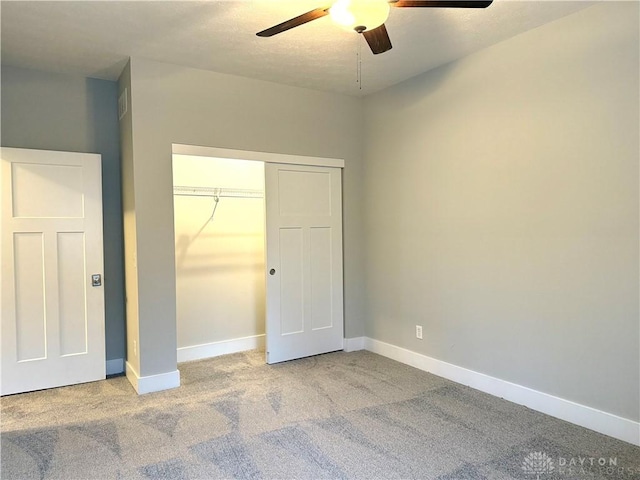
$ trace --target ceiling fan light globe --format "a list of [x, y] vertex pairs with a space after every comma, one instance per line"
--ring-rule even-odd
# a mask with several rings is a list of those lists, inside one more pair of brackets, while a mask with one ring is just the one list
[[349, 30], [353, 30], [357, 27], [366, 27], [366, 30], [372, 30], [385, 23], [388, 17], [390, 8], [387, 0], [337, 0], [330, 9], [331, 18], [339, 25]]

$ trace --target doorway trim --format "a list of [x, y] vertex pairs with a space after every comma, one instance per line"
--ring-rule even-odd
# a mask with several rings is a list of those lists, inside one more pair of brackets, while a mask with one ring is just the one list
[[172, 154], [197, 156], [229, 159], [261, 161], [267, 163], [295, 164], [298, 165], [331, 167], [344, 168], [345, 164], [343, 159], [284, 154], [220, 148], [173, 143], [172, 146]]

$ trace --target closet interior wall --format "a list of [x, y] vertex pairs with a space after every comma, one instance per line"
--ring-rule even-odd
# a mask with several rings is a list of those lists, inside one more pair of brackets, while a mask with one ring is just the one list
[[[264, 164], [260, 162], [180, 155], [173, 155], [175, 245], [176, 249], [176, 290], [178, 361], [192, 360], [263, 345], [265, 325], [264, 182]], [[214, 189], [249, 190], [253, 193], [246, 196], [217, 196]], [[178, 187], [192, 187], [196, 195], [184, 194], [186, 190]], [[212, 190], [211, 194], [201, 194], [203, 189]]]

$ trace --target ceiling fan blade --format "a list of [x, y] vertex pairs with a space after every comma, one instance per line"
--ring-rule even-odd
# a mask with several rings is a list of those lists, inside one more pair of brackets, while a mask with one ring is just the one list
[[392, 7], [404, 8], [413, 7], [440, 8], [485, 8], [492, 4], [492, 0], [394, 0], [389, 2]]
[[256, 35], [262, 37], [270, 37], [314, 20], [325, 16], [329, 14], [329, 6], [324, 8], [318, 8], [281, 23], [257, 33]]
[[383, 53], [391, 49], [392, 45], [385, 26], [384, 23], [378, 27], [372, 30], [365, 30], [363, 34], [373, 54], [378, 54]]

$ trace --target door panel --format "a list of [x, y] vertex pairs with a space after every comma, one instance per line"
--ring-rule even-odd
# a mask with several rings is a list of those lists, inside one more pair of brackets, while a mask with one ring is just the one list
[[60, 355], [67, 355], [87, 353], [87, 318], [85, 305], [86, 293], [86, 283], [87, 273], [85, 267], [84, 255], [85, 249], [83, 232], [59, 232], [58, 237], [58, 273], [60, 340]]
[[102, 287], [91, 287], [91, 274], [103, 274], [101, 166], [100, 155], [7, 148], [2, 148], [2, 322], [2, 364], [1, 395], [98, 380], [105, 377], [104, 299]]
[[26, 361], [46, 358], [46, 328], [45, 317], [43, 237], [42, 233], [15, 233], [14, 238], [15, 292], [15, 334], [17, 341], [17, 361]]
[[83, 174], [81, 166], [22, 163], [12, 163], [13, 217], [53, 218], [57, 217], [78, 218], [83, 217], [83, 198], [82, 194]]
[[281, 335], [304, 332], [303, 320], [304, 316], [304, 296], [303, 287], [304, 283], [303, 260], [303, 230], [299, 228], [285, 228], [279, 230], [280, 237], [279, 241], [280, 253], [280, 302], [281, 308], [280, 315]]
[[331, 178], [329, 172], [309, 172], [292, 170], [293, 166], [289, 166], [284, 169], [278, 171], [278, 181], [280, 212], [280, 216], [326, 216], [331, 215]]
[[337, 168], [300, 166], [267, 163], [265, 167], [267, 268], [267, 319], [266, 328], [267, 362], [274, 363], [343, 349], [342, 226], [341, 197], [341, 170]]
[[331, 328], [333, 319], [332, 313], [332, 293], [333, 289], [331, 259], [332, 255], [331, 236], [332, 232], [331, 228], [323, 227], [310, 228], [310, 257], [311, 267], [310, 271], [311, 275], [311, 329]]

